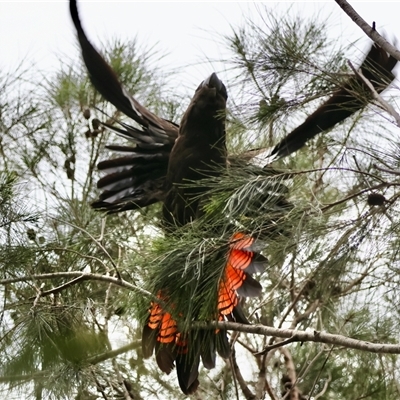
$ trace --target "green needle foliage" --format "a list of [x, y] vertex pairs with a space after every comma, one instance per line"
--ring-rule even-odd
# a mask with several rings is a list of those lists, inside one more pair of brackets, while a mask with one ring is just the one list
[[[97, 163], [111, 155], [104, 144], [121, 143], [121, 139], [103, 129], [98, 120], [110, 122], [123, 116], [94, 91], [81, 64], [63, 59], [59, 72], [38, 81], [27, 68], [0, 74], [0, 305], [0, 380], [2, 397], [36, 399], [183, 399], [174, 377], [161, 375], [154, 360], [143, 360], [140, 339], [150, 305], [160, 290], [168, 294], [165, 304], [183, 330], [190, 330], [194, 321], [210, 321], [216, 318], [217, 291], [232, 236], [237, 230], [255, 236], [257, 247], [268, 260], [263, 273], [256, 277], [263, 287], [261, 298], [248, 299], [243, 307], [250, 322], [278, 328], [322, 331], [379, 344], [399, 344], [399, 271], [400, 225], [398, 221], [399, 154], [398, 129], [390, 123], [391, 118], [376, 102], [316, 139], [288, 159], [268, 164], [261, 156], [252, 164], [249, 160], [292, 130], [352, 73], [346, 66], [346, 56], [355, 66], [362, 57], [331, 39], [325, 23], [299, 16], [273, 14], [266, 8], [263, 21], [259, 26], [249, 20], [225, 39], [232, 52], [228, 127], [229, 167], [217, 178], [204, 178], [201, 184], [209, 189], [202, 199], [203, 217], [169, 234], [163, 232], [159, 205], [106, 217], [90, 209], [90, 202], [96, 199]], [[245, 399], [367, 399], [390, 400], [398, 397], [398, 357], [324, 343], [293, 343], [259, 354], [268, 345], [278, 345], [281, 338], [232, 332], [229, 337], [235, 348], [234, 357], [225, 363], [220, 359], [214, 371], [201, 371], [201, 384], [196, 398]], [[130, 93], [139, 93], [140, 101], [164, 118], [178, 122], [187, 102], [168, 94], [169, 76], [156, 67], [161, 58], [156, 48], [144, 49], [134, 42], [111, 41], [103, 52]], [[372, 96], [354, 86], [354, 91], [367, 102]], [[390, 103], [390, 93], [382, 94]]]

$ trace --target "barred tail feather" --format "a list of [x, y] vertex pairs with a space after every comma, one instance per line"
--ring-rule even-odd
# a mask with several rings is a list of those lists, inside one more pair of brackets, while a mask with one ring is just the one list
[[218, 312], [228, 319], [243, 323], [248, 323], [247, 319], [241, 309], [239, 302], [239, 296], [246, 297], [256, 297], [260, 295], [263, 287], [251, 275], [256, 272], [261, 272], [265, 266], [266, 258], [252, 250], [257, 248], [254, 238], [239, 232], [233, 235], [230, 246], [231, 248], [228, 254], [226, 265], [219, 285], [218, 300]]
[[[199, 386], [198, 373], [200, 358], [206, 368], [211, 369], [215, 367], [217, 351], [221, 357], [226, 358], [230, 356], [230, 347], [226, 331], [222, 329], [211, 331], [197, 331], [195, 335], [191, 333], [185, 335], [179, 332], [177, 323], [170, 313], [164, 310], [158, 302], [152, 302], [149, 312], [149, 316], [143, 329], [142, 338], [142, 349], [144, 357], [150, 357], [155, 350], [157, 364], [162, 371], [169, 374], [176, 365], [179, 384], [182, 392], [188, 395], [194, 393]], [[242, 233], [236, 233], [232, 238], [225, 268], [219, 285], [217, 309], [219, 321], [225, 319], [246, 324], [249, 323], [239, 303], [239, 296], [252, 297], [258, 296], [262, 289], [260, 284], [249, 274], [260, 270], [260, 263], [255, 267], [254, 261], [257, 256], [262, 256], [251, 250], [257, 248], [254, 238]], [[162, 301], [169, 300], [160, 290], [157, 296]]]

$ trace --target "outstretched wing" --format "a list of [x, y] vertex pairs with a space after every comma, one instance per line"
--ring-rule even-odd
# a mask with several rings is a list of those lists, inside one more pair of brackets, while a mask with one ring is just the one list
[[104, 171], [108, 174], [98, 182], [98, 187], [103, 190], [98, 201], [93, 203], [93, 207], [103, 209], [109, 212], [115, 212], [143, 207], [164, 199], [165, 194], [163, 190], [168, 164], [169, 155], [178, 135], [178, 126], [170, 121], [161, 118], [151, 112], [144, 107], [126, 91], [109, 65], [88, 40], [80, 22], [76, 0], [70, 0], [70, 13], [78, 35], [84, 61], [93, 84], [103, 97], [111, 103], [120, 111], [133, 120], [135, 124], [119, 122], [119, 126], [104, 125], [119, 135], [133, 142], [133, 146], [108, 146], [109, 149], [123, 152], [124, 156], [99, 163], [99, 169]]
[[[354, 75], [340, 88], [335, 91], [331, 97], [306, 119], [304, 123], [299, 126], [278, 143], [272, 150], [271, 155], [275, 158], [281, 158], [290, 155], [304, 146], [306, 142], [314, 137], [318, 134], [331, 128], [338, 123], [344, 120], [365, 106], [371, 99], [371, 91], [360, 77]], [[366, 58], [361, 65], [361, 72], [372, 84], [377, 92], [379, 93], [388, 87], [395, 77], [392, 72], [397, 62], [397, 60], [386, 53], [386, 51], [376, 44], [373, 44]], [[362, 91], [360, 94], [360, 87]]]

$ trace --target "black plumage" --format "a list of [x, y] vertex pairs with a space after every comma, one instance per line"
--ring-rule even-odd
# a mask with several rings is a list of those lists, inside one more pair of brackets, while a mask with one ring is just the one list
[[[367, 105], [372, 96], [371, 91], [359, 76], [352, 75], [347, 81], [332, 94], [330, 98], [326, 101], [299, 126], [290, 133], [273, 148], [271, 155], [278, 159], [289, 155], [295, 152], [304, 146], [306, 142], [322, 132], [330, 129]], [[370, 81], [378, 93], [382, 92], [395, 78], [392, 71], [398, 61], [387, 54], [386, 51], [376, 44], [373, 44], [360, 68], [364, 77]]]
[[[184, 169], [186, 182], [210, 174], [225, 163], [225, 146], [222, 136], [224, 122], [223, 113], [225, 106], [222, 102], [226, 92], [225, 88], [210, 87], [209, 93], [216, 91], [220, 95], [214, 99], [220, 101], [221, 119], [208, 119], [218, 127], [219, 132], [215, 132], [215, 137], [207, 137], [211, 144], [213, 140], [220, 150], [210, 149], [210, 145], [200, 139], [194, 145], [192, 140], [208, 123], [197, 118], [203, 128], [198, 127], [190, 121], [196, 120], [196, 111], [202, 106], [198, 101], [207, 91], [207, 84], [199, 86], [181, 122], [181, 127], [157, 116], [144, 107], [127, 92], [111, 68], [87, 39], [80, 22], [75, 0], [70, 0], [70, 12], [76, 29], [84, 60], [93, 84], [103, 97], [140, 126], [119, 122], [119, 126], [104, 124], [106, 127], [132, 142], [134, 146], [107, 146], [112, 150], [124, 154], [120, 157], [104, 161], [99, 164], [99, 168], [107, 175], [98, 181], [98, 188], [103, 190], [98, 200], [92, 204], [94, 208], [112, 213], [145, 207], [156, 202], [164, 202], [164, 217], [167, 221], [182, 224], [194, 217], [198, 211], [198, 204], [185, 205], [185, 211], [181, 210], [182, 203], [177, 196], [189, 197], [193, 198], [195, 189], [175, 189], [170, 193], [171, 185], [181, 183]], [[308, 141], [320, 133], [330, 129], [365, 106], [371, 98], [370, 91], [359, 77], [353, 75], [340, 87], [299, 126], [280, 141], [271, 151], [272, 160], [290, 155], [301, 148]], [[376, 44], [373, 44], [361, 66], [361, 72], [371, 82], [378, 93], [382, 92], [394, 79], [392, 71], [397, 61]], [[208, 80], [212, 87], [214, 82], [219, 87], [218, 79], [214, 73]], [[190, 166], [181, 169], [190, 151]], [[178, 216], [177, 207], [184, 213]], [[194, 165], [198, 172], [192, 169]], [[360, 93], [360, 87], [364, 93]]]
[[171, 152], [168, 165], [165, 188], [167, 194], [163, 207], [163, 214], [164, 220], [171, 224], [178, 225], [183, 225], [200, 216], [201, 212], [201, 201], [199, 197], [208, 189], [201, 185], [194, 185], [196, 181], [219, 174], [226, 165], [225, 125], [225, 117], [227, 94], [224, 84], [218, 78], [214, 72], [198, 87], [181, 121], [178, 137]]

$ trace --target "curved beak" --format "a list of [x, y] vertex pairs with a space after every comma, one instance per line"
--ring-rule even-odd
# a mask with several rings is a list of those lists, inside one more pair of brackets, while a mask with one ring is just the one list
[[218, 92], [219, 91], [222, 89], [223, 85], [222, 81], [218, 78], [215, 72], [214, 72], [205, 80], [204, 81], [202, 86], [207, 86], [211, 88], [216, 88]]

